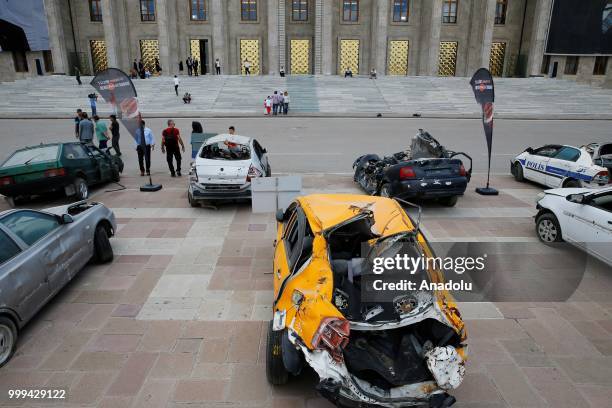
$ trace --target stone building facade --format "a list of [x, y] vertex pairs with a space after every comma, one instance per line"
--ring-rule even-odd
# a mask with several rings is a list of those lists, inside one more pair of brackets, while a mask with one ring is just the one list
[[[73, 73], [73, 66], [79, 66], [82, 73], [93, 73], [107, 67], [117, 67], [129, 72], [134, 60], [142, 60], [152, 71], [158, 58], [164, 76], [179, 73], [179, 61], [183, 62], [184, 74], [186, 57], [191, 56], [199, 61], [200, 73], [214, 73], [214, 61], [219, 58], [223, 74], [241, 74], [248, 59], [253, 74], [277, 74], [282, 67], [290, 74], [342, 75], [349, 68], [355, 74], [367, 75], [374, 68], [379, 75], [426, 75], [469, 76], [480, 66], [489, 67], [496, 76], [529, 76], [550, 74], [554, 65], [559, 77], [574, 77], [578, 80], [603, 82], [612, 69], [601, 70], [602, 57], [581, 57], [578, 62], [564, 56], [545, 56], [545, 47], [553, 0], [45, 0], [54, 70], [58, 73]], [[565, 68], [566, 62], [578, 66], [575, 70]]]

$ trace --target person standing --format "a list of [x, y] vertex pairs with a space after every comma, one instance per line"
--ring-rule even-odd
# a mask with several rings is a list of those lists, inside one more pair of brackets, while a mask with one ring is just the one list
[[92, 93], [88, 95], [89, 100], [92, 113], [92, 116], [95, 116], [97, 113], [97, 95], [94, 93]]
[[75, 66], [74, 68], [75, 70], [75, 77], [78, 84], [78, 85], [82, 85], [82, 83], [80, 77], [80, 72], [79, 68]]
[[285, 77], [285, 71], [284, 66], [281, 65], [279, 73], [280, 73], [280, 77]]
[[283, 110], [283, 114], [286, 115], [288, 114], [290, 99], [287, 89], [284, 93]]
[[79, 124], [81, 120], [83, 111], [80, 108], [76, 110], [76, 116], [74, 117], [75, 131], [75, 136], [78, 140], [79, 138]]
[[100, 119], [98, 115], [94, 115], [93, 118], [95, 126], [95, 130], [96, 136], [98, 140], [100, 149], [107, 149], [107, 142], [109, 138], [108, 133], [108, 129], [106, 123]]
[[250, 73], [251, 65], [251, 64], [249, 60], [247, 59], [245, 59], [244, 64], [245, 75], [249, 76], [251, 72]]
[[284, 96], [282, 91], [278, 91], [278, 115], [282, 115], [284, 106]]
[[[147, 175], [150, 175], [151, 157], [151, 151], [154, 150], [155, 142], [154, 137], [152, 132], [150, 128], [145, 127], [145, 122], [143, 119], [141, 122], [141, 127], [138, 128], [135, 133], [135, 141], [141, 175], [141, 176], [145, 176], [145, 169]], [[144, 138], [142, 135], [142, 131], [144, 128]]]
[[270, 96], [267, 96], [264, 101], [264, 109], [265, 115], [269, 116], [271, 112], [272, 104], [272, 100]]
[[278, 92], [279, 91], [274, 91], [273, 95], [272, 96], [272, 107], [273, 115], [276, 116], [278, 112], [279, 103]]
[[82, 112], [81, 117], [79, 124], [79, 142], [84, 143], [91, 144], [93, 139], [94, 133], [94, 124], [90, 121], [86, 112]]
[[189, 77], [190, 76], [192, 75], [192, 69], [193, 67], [192, 62], [192, 58], [190, 55], [186, 60], [186, 64]]
[[155, 58], [155, 68], [158, 75], [160, 75], [162, 71], [162, 67], [161, 66], [158, 58]]
[[178, 90], [179, 84], [179, 79], [176, 74], [175, 76], [174, 74], [174, 87], [176, 95], [177, 96], [179, 96]]
[[119, 124], [117, 120], [117, 116], [115, 114], [111, 115], [110, 114], [111, 125], [110, 123], [111, 138], [112, 146], [118, 156], [121, 156], [121, 152], [119, 144], [120, 134], [120, 129]]
[[195, 76], [198, 76], [198, 71], [199, 63], [198, 59], [194, 59], [193, 62], [193, 72]]
[[139, 71], [139, 67], [136, 59], [134, 59], [133, 64], [133, 68], [135, 72], [138, 72]]
[[215, 63], [216, 75], [221, 75], [221, 66], [220, 59], [218, 58], [216, 58]]
[[[184, 154], [185, 150], [185, 147], [181, 137], [179, 129], [175, 127], [175, 122], [171, 119], [167, 121], [168, 127], [162, 133], [161, 151], [166, 154], [167, 163], [172, 177], [181, 177], [181, 154], [179, 150], [179, 143]], [[176, 174], [173, 162], [174, 158], [176, 161]]]

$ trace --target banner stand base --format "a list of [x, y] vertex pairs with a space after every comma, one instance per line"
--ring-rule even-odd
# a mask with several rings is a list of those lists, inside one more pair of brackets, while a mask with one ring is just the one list
[[486, 187], [484, 188], [476, 188], [475, 190], [477, 194], [488, 196], [495, 196], [499, 195], [499, 194], [498, 190], [495, 189], [490, 187]]
[[140, 189], [141, 192], [154, 192], [158, 191], [162, 189], [162, 185], [160, 184], [146, 184], [140, 187]]

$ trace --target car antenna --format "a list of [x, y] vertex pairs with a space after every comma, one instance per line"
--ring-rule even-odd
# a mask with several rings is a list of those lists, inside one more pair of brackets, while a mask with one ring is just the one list
[[396, 197], [393, 199], [408, 206], [419, 209], [418, 210], [418, 212], [417, 221], [415, 229], [415, 235], [417, 235], [420, 229], [420, 224], [422, 212], [422, 207], [418, 205], [404, 200]]

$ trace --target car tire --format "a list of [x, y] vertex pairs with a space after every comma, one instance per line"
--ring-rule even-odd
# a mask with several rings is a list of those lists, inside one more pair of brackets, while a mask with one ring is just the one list
[[106, 228], [102, 225], [97, 225], [94, 235], [94, 257], [96, 262], [101, 263], [107, 263], [112, 261], [114, 256], [113, 251]]
[[580, 181], [571, 179], [565, 182], [563, 186], [565, 188], [578, 188], [582, 187]]
[[192, 195], [188, 193], [188, 201], [190, 205], [192, 208], [196, 208], [199, 207], [199, 203], [195, 200], [193, 199]]
[[266, 177], [271, 177], [272, 175], [271, 167], [272, 166], [268, 165], [266, 171]]
[[537, 217], [536, 224], [536, 232], [540, 241], [545, 243], [562, 242], [562, 232], [557, 218], [554, 214], [550, 213], [545, 213]]
[[83, 178], [79, 177], [77, 177], [74, 182], [74, 191], [75, 189], [74, 197], [78, 200], [86, 200], [88, 197], [88, 187], [86, 182]]
[[18, 334], [16, 326], [12, 320], [4, 316], [0, 316], [0, 367], [4, 366], [11, 358], [14, 354], [17, 342]]
[[458, 196], [454, 195], [456, 196], [444, 197], [439, 199], [439, 203], [444, 206], [449, 207], [453, 207], [457, 204], [458, 200]]
[[384, 183], [380, 188], [379, 193], [378, 195], [382, 197], [392, 198], [390, 190], [389, 183]]
[[511, 172], [514, 177], [516, 181], [520, 182], [524, 181], [524, 175], [522, 165], [518, 162], [516, 162], [512, 165]]
[[270, 321], [268, 327], [266, 351], [266, 373], [268, 382], [273, 385], [283, 385], [287, 383], [289, 379], [289, 374], [284, 365], [282, 354], [282, 343], [283, 331], [273, 331], [273, 321]]
[[120, 180], [120, 174], [121, 172], [118, 165], [115, 164], [113, 167], [112, 172], [112, 176], [111, 178], [113, 182], [119, 182]]

